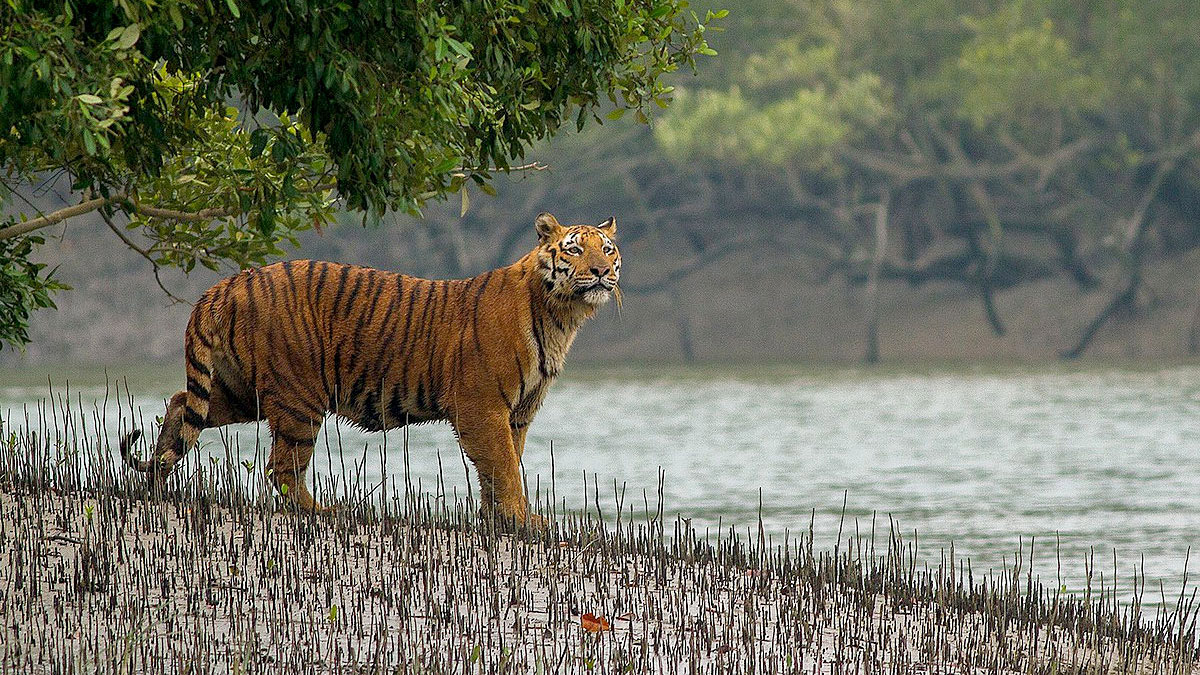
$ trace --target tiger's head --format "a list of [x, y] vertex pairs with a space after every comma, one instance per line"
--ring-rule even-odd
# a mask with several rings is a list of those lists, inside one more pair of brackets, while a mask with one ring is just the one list
[[535, 221], [539, 238], [538, 262], [547, 287], [557, 297], [581, 301], [593, 307], [601, 305], [608, 301], [616, 289], [620, 277], [621, 257], [614, 240], [616, 233], [616, 218], [610, 218], [597, 226], [583, 225], [562, 226], [550, 213], [541, 213]]

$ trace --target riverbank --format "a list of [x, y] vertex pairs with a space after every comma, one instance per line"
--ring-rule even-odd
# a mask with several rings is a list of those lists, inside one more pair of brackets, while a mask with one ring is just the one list
[[557, 525], [545, 533], [503, 534], [476, 519], [471, 502], [441, 499], [410, 485], [348, 483], [347, 507], [326, 517], [280, 511], [274, 496], [246, 488], [253, 467], [211, 462], [179, 473], [160, 497], [149, 498], [102, 448], [64, 452], [42, 438], [15, 433], [0, 448], [0, 576], [0, 615], [4, 616], [0, 670], [7, 672], [133, 672], [157, 670], [204, 672], [570, 672], [1037, 673], [1199, 673], [1195, 596], [1183, 596], [1174, 610], [1144, 616], [1138, 603], [1118, 606], [1098, 578], [1095, 593], [1069, 596], [1041, 586], [1018, 565], [998, 575], [982, 576], [951, 552], [937, 569], [916, 565], [913, 544], [891, 531], [844, 533], [832, 552], [814, 551], [811, 532], [779, 541], [742, 533], [704, 539], [682, 519], [663, 518], [653, 499], [591, 496], [595, 511], [568, 514], [542, 504]]

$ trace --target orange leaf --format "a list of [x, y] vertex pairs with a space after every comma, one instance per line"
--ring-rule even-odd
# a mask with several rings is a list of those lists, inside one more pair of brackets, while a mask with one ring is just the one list
[[598, 632], [611, 630], [608, 620], [601, 616], [596, 616], [590, 613], [584, 613], [580, 618], [582, 627], [586, 630], [592, 632]]

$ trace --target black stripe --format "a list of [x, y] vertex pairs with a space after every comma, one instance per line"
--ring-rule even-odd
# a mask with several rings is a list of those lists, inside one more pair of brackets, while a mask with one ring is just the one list
[[228, 328], [228, 347], [231, 352], [235, 353], [236, 345], [236, 333], [237, 311], [237, 305], [231, 301], [228, 305], [229, 309]]
[[379, 431], [384, 429], [384, 425], [380, 415], [379, 400], [378, 394], [372, 389], [366, 392], [362, 408], [360, 412], [360, 424], [366, 429], [370, 431]]
[[394, 385], [388, 403], [388, 415], [394, 425], [400, 425], [404, 423], [407, 413], [403, 405], [403, 393], [399, 385]]
[[520, 381], [520, 387], [517, 400], [518, 404], [524, 400], [526, 391], [525, 376], [525, 369], [520, 359], [520, 355], [515, 356], [518, 377]]
[[[402, 348], [406, 344], [414, 310], [416, 297], [419, 286], [415, 283], [410, 286], [407, 298], [406, 314], [403, 326], [399, 334]], [[404, 294], [404, 278], [402, 276], [398, 282], [398, 294]], [[401, 354], [403, 357], [403, 350]]]
[[434, 368], [436, 352], [432, 330], [429, 338], [430, 342], [428, 347], [429, 355], [426, 371], [426, 376], [429, 383], [431, 403], [421, 408], [424, 410], [428, 410], [435, 413], [437, 409], [433, 407], [432, 401], [436, 401], [437, 395], [437, 388], [438, 378]]
[[[427, 345], [432, 357], [432, 345], [431, 324], [430, 319], [432, 318], [435, 301], [434, 294], [436, 289], [433, 282], [427, 281], [422, 285], [428, 287], [428, 292], [422, 312], [420, 316], [420, 323], [414, 326], [411, 332], [414, 335], [422, 335], [429, 344]], [[412, 365], [412, 358], [408, 361]]]
[[417, 412], [422, 415], [432, 412], [429, 404], [426, 400], [426, 393], [424, 379], [419, 379], [417, 385], [416, 399], [417, 407]]
[[529, 426], [529, 422], [521, 422], [511, 421], [509, 426], [513, 429], [518, 430]]
[[335, 313], [345, 290], [346, 283], [350, 270], [350, 266], [346, 265], [342, 265], [339, 271], [338, 287], [331, 308], [331, 313]]
[[436, 414], [441, 407], [437, 404], [439, 396], [441, 375], [440, 368], [435, 371], [435, 360], [437, 355], [436, 332], [438, 327], [441, 323], [448, 303], [446, 299], [448, 295], [449, 282], [440, 281], [442, 292], [439, 301], [440, 306], [438, 310], [437, 318], [433, 322], [428, 333], [429, 341], [429, 357], [426, 370], [430, 389], [430, 401], [426, 409]]
[[209, 369], [195, 358], [194, 354], [189, 351], [186, 356], [187, 362], [195, 371], [204, 376], [210, 376], [211, 374]]
[[342, 317], [346, 319], [355, 307], [355, 302], [360, 291], [365, 274], [361, 273], [356, 275], [356, 279], [350, 293], [346, 296], [345, 307], [342, 312]]
[[232, 409], [234, 413], [241, 417], [253, 419], [257, 417], [256, 411], [248, 407], [248, 403], [232, 391], [226, 383], [218, 377], [212, 380], [217, 390]]
[[386, 330], [390, 324], [392, 315], [394, 314], [399, 299], [402, 291], [402, 284], [399, 280], [397, 283], [398, 288], [396, 293], [392, 297], [388, 305], [388, 308], [380, 322], [381, 329]]
[[288, 282], [290, 292], [294, 293], [296, 289], [296, 282], [293, 273], [293, 261], [288, 260], [283, 263], [283, 268], [285, 276]]
[[421, 288], [425, 285], [414, 282], [409, 296], [409, 300], [404, 327], [401, 332], [402, 341], [398, 354], [402, 360], [401, 387], [406, 405], [409, 391], [408, 386], [408, 379], [411, 361], [408, 354], [408, 347], [410, 343], [410, 339], [415, 332], [412, 325], [413, 313]]
[[294, 316], [298, 314], [297, 309], [298, 292], [297, 281], [294, 274], [294, 265], [293, 261], [287, 261], [283, 264], [286, 279], [288, 284], [287, 295], [285, 299], [285, 305], [289, 314]]
[[366, 385], [366, 379], [367, 373], [364, 371], [353, 383], [350, 391], [350, 395], [347, 401], [350, 407], [357, 410], [359, 407], [359, 398], [362, 394]]
[[[362, 351], [362, 340], [367, 329], [371, 327], [373, 319], [379, 303], [374, 302], [375, 291], [377, 284], [376, 275], [372, 269], [368, 274], [368, 285], [365, 292], [369, 306], [363, 311], [359, 312], [354, 334], [352, 358], [363, 359], [365, 355]], [[376, 340], [376, 348], [381, 347]]]
[[292, 418], [295, 421], [310, 424], [316, 420], [317, 416], [310, 412], [305, 412], [279, 400], [277, 395], [271, 402], [271, 405]]
[[202, 328], [202, 323], [211, 317], [212, 307], [214, 300], [212, 295], [206, 296], [207, 303], [205, 303], [203, 298], [193, 311], [192, 336], [206, 349], [211, 350], [213, 345]]
[[379, 276], [374, 270], [369, 270], [367, 274], [367, 286], [363, 291], [368, 307], [365, 321], [360, 314], [359, 328], [361, 328], [364, 322], [369, 325], [373, 318], [379, 304], [376, 300], [378, 295], [380, 281]]
[[187, 380], [187, 391], [192, 394], [206, 401], [210, 400], [210, 394], [209, 390], [194, 379], [189, 377]]
[[316, 285], [314, 291], [314, 300], [319, 300], [323, 288], [325, 284], [330, 265], [327, 263], [321, 263], [321, 271]]
[[256, 292], [254, 281], [255, 277], [251, 275], [245, 285], [246, 307], [246, 314], [252, 320], [258, 316], [257, 303], [259, 298]]
[[206, 422], [204, 418], [190, 407], [185, 406], [183, 418], [184, 423], [197, 429], [205, 429]]
[[509, 397], [506, 391], [502, 381], [498, 376], [497, 378], [497, 383], [500, 394], [506, 406], [510, 412], [513, 410], [514, 405], [512, 401]]
[[333, 361], [333, 379], [339, 389], [343, 380], [343, 375], [341, 367], [342, 347], [344, 343], [344, 339], [340, 339], [335, 346], [335, 351]]
[[436, 282], [429, 281], [425, 283], [429, 288], [429, 292], [425, 301], [425, 307], [423, 308], [419, 330], [422, 335], [431, 342], [431, 336], [433, 328], [433, 322], [434, 312], [437, 306], [437, 300], [435, 295], [436, 289]]
[[475, 348], [477, 353], [482, 353], [482, 347], [478, 329], [479, 309], [480, 302], [483, 294], [485, 292], [494, 271], [488, 272], [484, 277], [482, 284], [475, 296], [473, 302], [472, 332]]
[[542, 335], [540, 321], [537, 316], [536, 307], [531, 293], [530, 300], [531, 325], [538, 351], [538, 366], [539, 372], [543, 377], [547, 377], [545, 351], [542, 339]]
[[298, 446], [311, 446], [315, 445], [315, 438], [298, 438], [282, 432], [275, 432], [275, 436], [286, 444]]

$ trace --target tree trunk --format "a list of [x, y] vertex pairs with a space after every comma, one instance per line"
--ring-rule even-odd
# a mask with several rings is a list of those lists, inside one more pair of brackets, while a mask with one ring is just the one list
[[1193, 356], [1200, 352], [1200, 303], [1197, 303], [1192, 315], [1187, 336], [1187, 342], [1186, 346], [1188, 355]]
[[1121, 290], [1087, 326], [1075, 345], [1061, 354], [1063, 358], [1072, 359], [1080, 357], [1086, 350], [1100, 329], [1121, 310], [1135, 306], [1137, 297], [1143, 278], [1144, 253], [1146, 236], [1150, 223], [1148, 213], [1165, 178], [1172, 172], [1177, 164], [1177, 159], [1167, 159], [1159, 165], [1138, 205], [1128, 221], [1125, 246], [1126, 264], [1128, 268], [1127, 279]]
[[675, 286], [671, 288], [671, 301], [677, 311], [677, 324], [678, 338], [682, 357], [686, 363], [694, 363], [696, 359], [694, 343], [692, 334], [690, 317], [684, 308], [680, 292]]
[[887, 247], [888, 233], [887, 225], [890, 197], [890, 190], [885, 187], [882, 192], [876, 212], [875, 223], [875, 246], [866, 289], [867, 300], [866, 307], [866, 346], [864, 359], [867, 364], [879, 363], [878, 329], [879, 315], [879, 277]]

